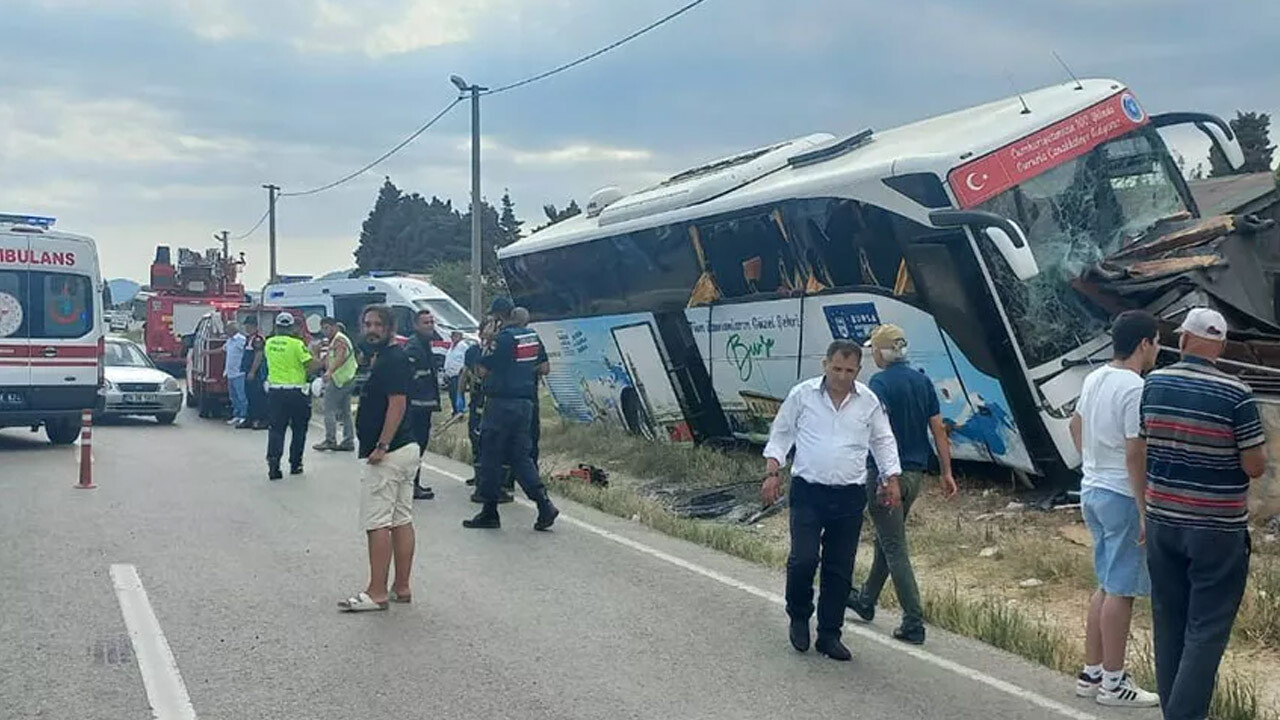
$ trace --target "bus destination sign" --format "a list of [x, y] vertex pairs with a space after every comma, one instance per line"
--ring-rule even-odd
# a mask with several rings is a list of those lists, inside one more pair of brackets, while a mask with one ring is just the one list
[[1101, 144], [1124, 135], [1148, 122], [1148, 117], [1133, 95], [1127, 89], [1078, 113], [957, 168], [949, 173], [948, 180], [962, 208], [972, 208], [1013, 187], [1050, 169], [1087, 153]]

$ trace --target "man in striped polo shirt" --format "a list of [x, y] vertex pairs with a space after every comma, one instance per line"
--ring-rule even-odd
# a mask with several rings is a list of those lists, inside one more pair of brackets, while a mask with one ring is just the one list
[[1263, 428], [1250, 387], [1214, 367], [1225, 347], [1227, 324], [1221, 313], [1199, 307], [1190, 311], [1180, 329], [1181, 362], [1149, 374], [1142, 399], [1142, 437], [1147, 441], [1147, 485], [1145, 495], [1145, 527], [1151, 583], [1157, 683], [1165, 720], [1204, 720], [1207, 716], [1217, 672], [1247, 582], [1250, 549], [1247, 521], [1247, 497], [1251, 478], [1262, 476], [1266, 465]]

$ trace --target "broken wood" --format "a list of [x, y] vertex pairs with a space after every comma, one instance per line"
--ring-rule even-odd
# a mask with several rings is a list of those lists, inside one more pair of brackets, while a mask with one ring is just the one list
[[1112, 255], [1109, 260], [1114, 261], [1138, 257], [1156, 257], [1173, 251], [1206, 243], [1231, 233], [1235, 228], [1235, 217], [1225, 215], [1206, 219], [1201, 222], [1158, 238], [1149, 242], [1140, 241], [1127, 247]]

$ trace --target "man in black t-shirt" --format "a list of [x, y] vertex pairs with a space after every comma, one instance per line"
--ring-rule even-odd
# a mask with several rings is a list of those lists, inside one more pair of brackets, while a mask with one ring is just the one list
[[[393, 316], [386, 306], [376, 305], [367, 307], [362, 315], [363, 335], [369, 358], [368, 379], [363, 383], [356, 421], [359, 457], [365, 460], [361, 481], [361, 514], [369, 546], [370, 580], [366, 589], [338, 603], [342, 612], [384, 611], [391, 600], [408, 603], [411, 599], [410, 574], [416, 539], [412, 521], [413, 484], [420, 461], [418, 449], [405, 416], [412, 376], [409, 361], [403, 349], [391, 342], [395, 330]], [[388, 594], [388, 578], [393, 557], [395, 561], [395, 577]]]

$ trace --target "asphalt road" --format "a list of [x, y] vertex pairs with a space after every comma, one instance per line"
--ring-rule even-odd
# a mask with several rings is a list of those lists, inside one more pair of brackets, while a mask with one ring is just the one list
[[[530, 507], [507, 506], [501, 532], [465, 531], [458, 522], [473, 511], [456, 463], [432, 457], [438, 499], [419, 503], [415, 601], [375, 615], [340, 615], [334, 603], [363, 587], [366, 577], [365, 543], [358, 525], [356, 459], [350, 455], [308, 455], [306, 476], [268, 484], [264, 469], [265, 434], [234, 430], [186, 412], [172, 428], [137, 422], [94, 429], [94, 491], [73, 490], [79, 448], [53, 448], [21, 429], [0, 432], [0, 718], [144, 719], [183, 720], [418, 718], [787, 718], [800, 716], [874, 718], [1022, 718], [1159, 717], [1151, 712], [1113, 712], [1072, 696], [1072, 681], [990, 648], [934, 630], [923, 652], [889, 640], [890, 617], [845, 636], [856, 657], [848, 664], [795, 653], [787, 643], [780, 575], [569, 503], [553, 533], [534, 533]], [[166, 664], [158, 637], [166, 639], [177, 667]], [[189, 706], [171, 697], [184, 685]], [[139, 622], [131, 639], [125, 612]], [[135, 569], [141, 590], [126, 579]]]

